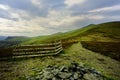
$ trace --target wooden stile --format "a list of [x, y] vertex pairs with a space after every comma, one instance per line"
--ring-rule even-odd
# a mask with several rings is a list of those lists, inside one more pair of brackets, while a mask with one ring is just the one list
[[32, 45], [24, 45], [16, 46], [13, 50], [13, 55], [16, 56], [24, 56], [22, 57], [28, 56], [32, 57], [33, 56], [41, 56], [50, 55], [54, 55], [58, 54], [63, 50], [61, 41], [56, 41], [53, 43], [46, 44]]

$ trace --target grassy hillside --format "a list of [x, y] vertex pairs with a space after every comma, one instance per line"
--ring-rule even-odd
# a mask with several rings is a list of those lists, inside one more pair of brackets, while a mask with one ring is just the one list
[[49, 65], [61, 66], [62, 65], [68, 65], [73, 61], [74, 61], [82, 65], [83, 64], [89, 67], [91, 67], [97, 69], [101, 73], [107, 77], [111, 79], [107, 79], [110, 80], [112, 80], [113, 77], [113, 80], [119, 80], [120, 78], [120, 71], [119, 66], [120, 68], [120, 62], [116, 61], [117, 60], [112, 59], [109, 57], [101, 55], [86, 49], [82, 47], [83, 46], [79, 43], [75, 43], [77, 44], [74, 44], [70, 46], [69, 47], [69, 48], [64, 49], [64, 52], [61, 52], [59, 55], [55, 56], [50, 56], [34, 58], [28, 58], [16, 59], [4, 61], [0, 61], [0, 64], [3, 64], [1, 65], [0, 66], [0, 72], [2, 76], [0, 76], [0, 80], [27, 80], [24, 78], [28, 77], [37, 76], [43, 68]]
[[63, 33], [58, 33], [46, 36], [38, 37], [32, 38], [28, 40], [21, 44], [36, 44], [50, 42], [57, 40], [62, 40], [64, 42], [79, 41], [83, 40], [81, 41], [119, 41], [120, 39], [120, 27], [119, 29], [120, 22], [109, 22], [107, 23], [98, 24], [96, 25], [92, 24], [82, 28], [75, 30]]
[[20, 43], [29, 39], [31, 39], [29, 37], [19, 36], [10, 36], [8, 37], [4, 40], [0, 40], [0, 50], [2, 48], [6, 48], [14, 46], [20, 44]]
[[[112, 43], [110, 46], [108, 46], [109, 42], [113, 42], [119, 43], [120, 39], [120, 27], [119, 29], [120, 22], [108, 22], [110, 23], [105, 23], [94, 25], [92, 24], [87, 26], [80, 29], [74, 30], [69, 32], [61, 33], [60, 32], [55, 34], [45, 36], [41, 36], [32, 38], [30, 38], [21, 43], [22, 44], [35, 44], [51, 42], [57, 40], [62, 40], [63, 44], [63, 45], [67, 46], [66, 45], [70, 44], [70, 46], [64, 49], [65, 50], [58, 55], [54, 56], [49, 56], [36, 58], [32, 58], [26, 59], [28, 58], [13, 59], [4, 61], [0, 61], [0, 70], [0, 79], [8, 80], [27, 80], [24, 78], [31, 76], [38, 76], [35, 74], [38, 74], [40, 70], [42, 70], [45, 66], [50, 65], [57, 65], [59, 66], [64, 65], [68, 65], [73, 61], [77, 62], [80, 64], [85, 63], [83, 64], [89, 67], [93, 67], [99, 71], [104, 75], [109, 78], [111, 78], [107, 80], [119, 80], [120, 78], [120, 71], [119, 66], [120, 68], [120, 62], [111, 58], [110, 57], [99, 54], [97, 54], [102, 51], [111, 50], [112, 48], [112, 55], [114, 55], [114, 51], [115, 49], [115, 52], [119, 50], [117, 50], [116, 49], [116, 45], [118, 44], [114, 44], [114, 49]], [[10, 41], [22, 40], [22, 38], [18, 38], [16, 39], [14, 38]], [[75, 41], [76, 42], [85, 41], [84, 45], [83, 46], [83, 42], [79, 43], [75, 43]], [[108, 43], [99, 43], [97, 42], [108, 42]], [[109, 51], [108, 51], [104, 53], [107, 54], [108, 54]], [[89, 51], [93, 49], [94, 52], [91, 51]], [[87, 49], [83, 48], [85, 46]], [[74, 43], [75, 44], [72, 45], [72, 43]], [[119, 44], [117, 47], [119, 48]], [[3, 51], [2, 49], [1, 53]], [[10, 53], [6, 54], [9, 55], [9, 54]], [[88, 43], [85, 42], [87, 42], [88, 40]], [[3, 50], [6, 51], [8, 50]], [[96, 47], [97, 45], [97, 49]], [[119, 58], [118, 56], [117, 58]], [[104, 46], [105, 45], [107, 46]]]
[[96, 27], [93, 28], [87, 31], [88, 34], [87, 35], [83, 37], [83, 40], [87, 39], [85, 40], [99, 41], [107, 41], [105, 42], [110, 41], [119, 41], [120, 39], [120, 25], [119, 27], [120, 23], [120, 22], [108, 22], [110, 23], [106, 23], [95, 25]]
[[[71, 44], [82, 41], [91, 41], [89, 46], [88, 42], [84, 47], [91, 50], [96, 51], [100, 53], [112, 55], [114, 54], [113, 58], [117, 59], [120, 57], [118, 56], [117, 56], [119, 52], [116, 49], [112, 51], [109, 50], [113, 49], [112, 47], [106, 48], [105, 47], [105, 46], [101, 44], [100, 49], [98, 47], [99, 51], [98, 49], [97, 51], [96, 44], [99, 42], [119, 42], [120, 40], [120, 27], [119, 29], [120, 22], [109, 22], [107, 23], [98, 24], [94, 25], [96, 24], [91, 24], [82, 28], [75, 30], [63, 33], [60, 32], [55, 34], [45, 36], [41, 36], [30, 38], [22, 36], [16, 37], [17, 36], [9, 37], [5, 40], [8, 41], [13, 41], [12, 43], [15, 41], [22, 41], [22, 43], [20, 42], [19, 44], [36, 44], [45, 43], [52, 42], [58, 40], [62, 40], [62, 43], [64, 48], [71, 45]], [[4, 45], [3, 42], [0, 43], [0, 44], [0, 47], [2, 47], [4, 48], [5, 45], [5, 49], [8, 46], [8, 47], [16, 45], [16, 42], [15, 44], [11, 44], [9, 42], [4, 42]], [[118, 47], [118, 45], [115, 45], [115, 47]], [[10, 44], [11, 45], [8, 45], [8, 43]], [[106, 52], [107, 50], [107, 54]]]
[[[111, 22], [99, 24], [92, 24], [84, 27], [80, 29], [75, 30], [64, 33], [57, 33], [52, 35], [36, 37], [26, 41], [26, 42], [21, 43], [24, 44], [35, 44], [44, 43], [51, 42], [57, 40], [62, 40], [63, 46], [64, 47], [70, 46], [72, 44], [77, 42], [84, 41], [84, 45], [82, 42], [82, 45], [86, 48], [90, 50], [95, 51], [99, 53], [102, 53], [104, 55], [109, 56], [114, 59], [119, 60], [120, 56], [118, 47], [120, 47], [119, 45], [115, 44], [114, 43], [114, 42], [118, 42], [119, 44], [120, 40], [120, 21], [116, 22]], [[108, 42], [110, 43], [106, 43], [107, 47], [103, 44], [100, 42]], [[113, 51], [113, 44], [115, 49]], [[100, 46], [98, 48], [98, 42]]]
[[24, 44], [35, 44], [42, 43], [51, 42], [57, 40], [63, 40], [63, 41], [72, 39], [74, 36], [75, 39], [74, 40], [78, 37], [76, 36], [80, 36], [81, 33], [81, 36], [84, 32], [88, 30], [93, 28], [95, 26], [91, 25], [88, 25], [90, 26], [87, 26], [81, 29], [71, 31], [63, 33], [58, 33], [50, 35], [44, 36], [40, 37], [42, 36], [38, 37], [36, 37], [29, 40], [23, 43]]
[[82, 41], [81, 43], [84, 48], [91, 50], [95, 52], [97, 52], [105, 55], [117, 60], [120, 61], [120, 42], [102, 42], [88, 41]]

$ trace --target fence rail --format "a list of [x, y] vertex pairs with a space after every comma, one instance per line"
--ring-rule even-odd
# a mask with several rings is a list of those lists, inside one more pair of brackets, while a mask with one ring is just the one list
[[27, 56], [29, 57], [34, 56], [39, 56], [50, 55], [54, 55], [59, 53], [63, 50], [61, 41], [57, 41], [57, 42], [45, 44], [33, 45], [24, 45], [16, 46], [13, 50], [13, 55], [16, 56], [24, 56], [22, 57]]

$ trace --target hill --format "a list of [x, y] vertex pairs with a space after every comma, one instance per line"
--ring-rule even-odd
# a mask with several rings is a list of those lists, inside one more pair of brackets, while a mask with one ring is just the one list
[[118, 21], [119, 22], [115, 21], [117, 22], [111, 22], [99, 24], [92, 24], [79, 29], [63, 33], [58, 33], [54, 34], [41, 37], [42, 36], [38, 37], [32, 38], [28, 40], [21, 44], [36, 44], [50, 42], [57, 40], [62, 40], [64, 42], [69, 42], [84, 41], [108, 41], [106, 42], [111, 41], [119, 41], [120, 39], [120, 27], [119, 29], [120, 22]]
[[6, 39], [6, 36], [0, 36], [0, 40], [2, 40]]
[[0, 40], [0, 48], [6, 48], [20, 44], [20, 43], [29, 39], [31, 39], [29, 37], [21, 36], [7, 36], [9, 37], [5, 37], [4, 40]]
[[[47, 66], [52, 65], [56, 67], [57, 66], [69, 66], [71, 62], [75, 61], [81, 65], [85, 65], [87, 67], [91, 67], [89, 68], [95, 69], [105, 76], [109, 78], [105, 80], [119, 80], [120, 78], [120, 71], [119, 66], [120, 68], [120, 62], [110, 58], [111, 57], [104, 56], [95, 52], [93, 52], [82, 47], [83, 46], [79, 43], [76, 43], [72, 45], [65, 49], [64, 48], [64, 52], [62, 52], [59, 54], [55, 56], [38, 57], [34, 58], [24, 58], [9, 60], [4, 61], [0, 61], [0, 68], [0, 72], [2, 76], [1, 75], [0, 80], [27, 80], [29, 79], [37, 80], [36, 78], [34, 79], [34, 77], [40, 78], [39, 76], [41, 73], [39, 72], [45, 70], [42, 68], [47, 68]], [[94, 80], [96, 79], [92, 79], [90, 80]]]
[[9, 36], [4, 40], [9, 41], [24, 41], [29, 39], [29, 37], [23, 36]]
[[[83, 47], [90, 50], [97, 52], [110, 57], [112, 58], [120, 61], [120, 53], [119, 55], [120, 49], [119, 50], [120, 44], [120, 28], [119, 24], [120, 26], [120, 21], [115, 21], [117, 22], [110, 22], [98, 24], [91, 24], [82, 28], [75, 30], [63, 33], [58, 33], [46, 36], [38, 37], [32, 38], [22, 43], [23, 44], [32, 44], [47, 43], [52, 42], [58, 40], [62, 40], [62, 44], [64, 48], [65, 48], [73, 44], [74, 43], [78, 42], [82, 42]], [[107, 46], [104, 45], [109, 45]], [[113, 47], [114, 45], [114, 49]]]
[[[87, 26], [80, 29], [74, 30], [69, 32], [61, 33], [61, 32], [54, 34], [45, 36], [41, 36], [30, 38], [22, 42], [21, 44], [35, 44], [52, 42], [56, 40], [62, 40], [63, 44], [63, 46], [69, 45], [69, 47], [64, 48], [64, 51], [59, 54], [55, 56], [50, 56], [35, 58], [23, 58], [10, 60], [4, 61], [0, 61], [0, 67], [1, 75], [0, 79], [20, 80], [32, 79], [37, 76], [38, 79], [39, 77], [39, 75], [38, 75], [42, 69], [46, 66], [50, 65], [59, 66], [64, 65], [68, 65], [73, 61], [74, 61], [82, 65], [84, 64], [85, 66], [90, 67], [97, 69], [101, 73], [109, 79], [106, 80], [119, 80], [120, 78], [120, 71], [119, 66], [120, 68], [120, 62], [114, 59], [111, 59], [114, 58], [114, 57], [120, 59], [119, 57], [120, 57], [118, 50], [120, 50], [119, 48], [120, 44], [120, 33], [119, 35], [120, 27], [119, 29], [120, 22], [107, 22], [109, 23], [95, 24], [91, 24]], [[106, 55], [108, 56], [106, 56], [100, 54], [98, 53], [102, 53]], [[5, 53], [6, 49], [5, 49], [0, 52], [4, 51], [3, 52]], [[18, 39], [13, 39], [13, 41], [17, 40]], [[80, 43], [75, 43], [75, 42], [79, 42]], [[110, 52], [109, 54], [109, 50], [111, 50]], [[110, 54], [110, 57], [107, 57], [109, 56]], [[111, 56], [113, 57], [111, 58], [110, 58]], [[113, 47], [114, 45], [114, 49]]]

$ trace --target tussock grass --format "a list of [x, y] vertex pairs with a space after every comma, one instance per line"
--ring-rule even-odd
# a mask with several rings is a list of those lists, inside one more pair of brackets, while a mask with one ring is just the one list
[[[119, 80], [120, 78], [120, 71], [119, 66], [120, 68], [120, 62], [117, 61], [108, 57], [102, 55], [88, 50], [82, 47], [83, 46], [79, 43], [75, 43], [77, 44], [74, 44], [65, 49], [63, 52], [56, 56], [51, 56], [43, 57], [33, 58], [27, 59], [29, 58], [24, 59], [26, 58], [20, 59], [15, 59], [11, 61], [1, 61], [0, 64], [4, 64], [2, 65], [0, 65], [0, 72], [2, 76], [1, 75], [0, 79], [4, 80], [1, 78], [12, 80], [16, 80], [25, 79], [25, 77], [30, 75], [31, 76], [35, 76], [37, 72], [38, 74], [39, 72], [43, 68], [48, 65], [52, 65], [56, 66], [55, 65], [59, 66], [64, 65], [68, 65], [73, 61], [78, 62], [80, 64], [84, 63], [87, 66], [93, 67], [109, 78], [112, 79], [112, 78], [116, 80]], [[1, 71], [4, 69], [9, 69], [12, 71]], [[8, 66], [8, 68], [4, 67], [7, 66]]]
[[119, 61], [120, 61], [120, 42], [103, 42], [89, 41], [85, 41], [81, 42], [84, 48], [85, 47], [87, 49], [97, 52], [110, 57]]

